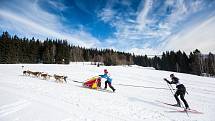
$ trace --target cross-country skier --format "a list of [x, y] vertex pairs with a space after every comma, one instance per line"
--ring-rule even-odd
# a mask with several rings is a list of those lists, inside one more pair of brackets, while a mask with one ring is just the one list
[[113, 91], [114, 93], [116, 89], [114, 89], [114, 88], [111, 83], [112, 83], [112, 79], [108, 73], [107, 69], [104, 69], [104, 74], [102, 75], [98, 75], [102, 78], [105, 78], [106, 79], [105, 84], [105, 88], [104, 89], [108, 88], [107, 87], [107, 83], [109, 86]]
[[176, 84], [176, 87], [177, 89], [174, 95], [175, 99], [176, 99], [177, 103], [178, 104], [174, 105], [180, 107], [181, 106], [180, 101], [178, 97], [180, 94], [180, 97], [184, 104], [186, 109], [189, 110], [190, 109], [188, 104], [186, 100], [184, 98], [186, 91], [186, 89], [184, 85], [180, 83], [178, 78], [173, 75], [175, 74], [171, 74], [170, 77], [172, 81], [170, 81], [165, 78], [164, 79], [167, 83], [172, 84]]

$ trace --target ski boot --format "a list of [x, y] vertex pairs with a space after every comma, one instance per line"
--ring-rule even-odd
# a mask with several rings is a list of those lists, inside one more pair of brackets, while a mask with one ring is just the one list
[[185, 111], [190, 110], [191, 110], [188, 106], [187, 108], [186, 106]]

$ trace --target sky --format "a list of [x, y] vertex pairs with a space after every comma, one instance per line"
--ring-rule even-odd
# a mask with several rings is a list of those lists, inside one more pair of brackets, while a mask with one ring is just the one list
[[0, 0], [0, 32], [8, 31], [12, 35], [17, 35], [20, 37], [26, 37], [30, 38], [34, 37], [41, 40], [45, 40], [46, 38], [59, 39], [66, 39], [70, 44], [82, 46], [88, 48], [110, 48], [115, 50], [138, 54], [158, 55], [165, 51], [176, 51], [181, 50], [188, 53], [197, 49], [206, 54], [210, 52], [215, 53], [215, 0]]

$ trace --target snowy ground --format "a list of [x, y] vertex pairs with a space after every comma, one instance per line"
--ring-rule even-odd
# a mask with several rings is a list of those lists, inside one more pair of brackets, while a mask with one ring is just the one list
[[[187, 88], [189, 95], [185, 96], [191, 108], [203, 112], [203, 114], [196, 114], [188, 113], [188, 117], [186, 113], [173, 112], [180, 109], [163, 104], [159, 102], [175, 103], [174, 98], [169, 90], [149, 88], [125, 86], [119, 85], [120, 84], [142, 86], [160, 88], [168, 88], [166, 83], [161, 79], [168, 78], [171, 72], [161, 71], [154, 70], [150, 68], [145, 68], [137, 66], [127, 67], [129, 66], [117, 66], [107, 67], [103, 66], [97, 67], [92, 65], [80, 63], [73, 63], [69, 65], [24, 64], [24, 69], [22, 69], [21, 64], [11, 65], [0, 65], [0, 121], [215, 121], [214, 111], [215, 109], [215, 79], [186, 74], [176, 73], [175, 74]], [[104, 68], [108, 69], [113, 79], [113, 86], [117, 89], [115, 93], [111, 93], [82, 88], [80, 83], [73, 82], [72, 80], [83, 81], [90, 77], [103, 73]], [[22, 71], [27, 69], [35, 71], [40, 71], [47, 72], [50, 74], [59, 74], [68, 76], [68, 83], [56, 83], [52, 77], [50, 80], [44, 80], [39, 78], [28, 76], [23, 76]], [[104, 80], [102, 83], [104, 87]]]

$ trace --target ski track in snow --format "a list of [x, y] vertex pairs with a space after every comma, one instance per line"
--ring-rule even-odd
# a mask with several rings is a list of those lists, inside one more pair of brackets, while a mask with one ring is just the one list
[[[57, 65], [35, 64], [16, 64], [0, 65], [1, 70], [0, 71], [0, 120], [3, 121], [53, 121], [159, 121], [214, 121], [215, 119], [212, 111], [215, 110], [214, 98], [215, 92], [215, 83], [214, 78], [209, 78], [186, 74], [176, 73], [176, 75], [188, 89], [189, 93], [185, 98], [189, 103], [191, 108], [202, 112], [205, 114], [189, 114], [190, 118], [184, 113], [168, 113], [179, 109], [174, 107], [168, 106], [158, 102], [160, 99], [162, 102], [175, 103], [174, 98], [169, 90], [165, 90], [139, 87], [128, 87], [116, 84], [134, 85], [139, 86], [162, 88], [168, 88], [166, 84], [163, 80], [163, 78], [167, 78], [172, 72], [154, 70], [150, 68], [145, 68], [136, 66], [132, 67], [122, 66], [105, 67], [105, 66], [98, 67], [84, 63], [73, 63], [69, 65]], [[113, 86], [117, 89], [115, 93], [111, 93], [82, 88], [80, 83], [73, 82], [72, 80], [83, 81], [91, 77], [102, 73], [104, 68], [108, 69], [113, 79]], [[21, 66], [24, 65], [25, 70], [30, 69], [28, 70], [47, 72], [52, 75], [55, 74], [67, 75], [69, 78], [67, 83], [56, 83], [54, 79], [44, 80], [43, 79], [30, 76], [23, 76]], [[104, 86], [104, 82], [102, 80], [102, 86]]]
[[29, 101], [24, 100], [20, 101], [10, 104], [1, 106], [0, 109], [0, 118], [8, 115], [12, 113], [14, 113], [18, 111], [23, 109], [31, 103], [27, 102]]

